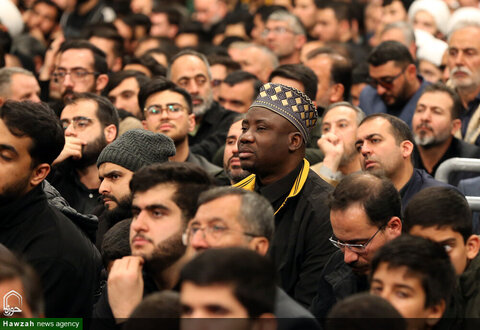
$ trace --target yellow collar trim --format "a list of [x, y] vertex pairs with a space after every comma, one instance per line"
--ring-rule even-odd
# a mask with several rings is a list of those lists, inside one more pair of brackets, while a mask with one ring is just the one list
[[[309, 172], [310, 166], [309, 162], [304, 158], [303, 166], [292, 187], [289, 194], [286, 198], [282, 204], [275, 212], [275, 214], [283, 207], [288, 199], [297, 195], [302, 189], [306, 181]], [[243, 189], [252, 191], [254, 190], [256, 177], [254, 173], [246, 178], [234, 185], [234, 187], [238, 187]]]

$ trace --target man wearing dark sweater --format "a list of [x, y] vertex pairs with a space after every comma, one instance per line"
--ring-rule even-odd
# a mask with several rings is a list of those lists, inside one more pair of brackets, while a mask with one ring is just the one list
[[45, 105], [28, 102], [7, 101], [0, 109], [0, 176], [2, 180], [0, 184], [0, 243], [26, 260], [39, 275], [43, 289], [45, 301], [45, 316], [50, 317], [89, 317], [92, 309], [94, 293], [96, 289], [101, 265], [99, 253], [79, 229], [58, 210], [49, 206], [41, 184], [50, 171], [50, 165], [62, 150], [64, 142], [63, 131], [53, 111]]

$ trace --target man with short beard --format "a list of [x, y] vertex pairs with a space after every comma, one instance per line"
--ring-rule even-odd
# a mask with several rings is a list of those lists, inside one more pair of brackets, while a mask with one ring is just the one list
[[100, 204], [98, 191], [100, 184], [96, 162], [98, 157], [105, 146], [114, 141], [117, 135], [119, 119], [117, 111], [108, 99], [90, 93], [72, 94], [60, 116], [61, 121], [65, 134], [65, 145], [62, 151], [53, 164], [55, 165], [53, 173], [49, 177], [50, 183], [55, 187], [74, 209], [82, 213], [91, 213]]
[[195, 129], [190, 133], [189, 142], [191, 152], [198, 154], [211, 161], [216, 152], [224, 143], [231, 120], [236, 113], [226, 110], [213, 100], [212, 81], [212, 77], [208, 61], [204, 55], [195, 51], [189, 50], [181, 52], [174, 56], [168, 69], [167, 78], [171, 80], [178, 86], [187, 90], [192, 97], [193, 107], [193, 112], [195, 116]]
[[223, 159], [223, 167], [225, 173], [229, 179], [232, 185], [237, 183], [244, 179], [252, 173], [243, 169], [242, 169], [239, 156], [238, 147], [238, 140], [242, 132], [242, 120], [245, 119], [245, 115], [240, 115], [234, 119], [234, 123], [230, 127], [227, 136], [224, 150]]
[[100, 249], [103, 239], [104, 234], [114, 225], [121, 220], [131, 217], [131, 200], [129, 184], [134, 172], [144, 166], [156, 163], [168, 162], [169, 158], [175, 154], [175, 146], [172, 140], [167, 136], [140, 129], [134, 129], [127, 132], [103, 149], [97, 161], [98, 172], [101, 183], [99, 188], [99, 192], [102, 196], [104, 207], [99, 219], [99, 227], [97, 231], [96, 242], [96, 246]]
[[[462, 111], [462, 106], [458, 94], [441, 83], [427, 86], [419, 100], [412, 121], [412, 128], [413, 134], [419, 153], [419, 158], [416, 165], [417, 168], [424, 169], [430, 174], [434, 176], [439, 165], [446, 160], [454, 157], [471, 158], [480, 158], [480, 148], [474, 145], [470, 144], [455, 137], [456, 132], [460, 129], [461, 125], [460, 115]], [[450, 173], [448, 182], [456, 187], [460, 180], [473, 177], [478, 175], [478, 173], [461, 171]]]
[[196, 211], [198, 195], [212, 186], [212, 181], [208, 174], [196, 165], [185, 163], [163, 163], [143, 167], [134, 174], [130, 183], [130, 189], [132, 193], [132, 208], [133, 218], [130, 229], [130, 244], [132, 255], [115, 261], [110, 271], [107, 287], [94, 309], [95, 322], [103, 323], [101, 328], [115, 328], [115, 318], [118, 322], [129, 317], [132, 312], [145, 295], [155, 291], [171, 289], [177, 284], [180, 270], [190, 257], [185, 254], [185, 247], [182, 243], [182, 235], [190, 219], [194, 217]]
[[398, 117], [407, 123], [411, 128], [411, 122], [416, 104], [422, 92], [428, 83], [422, 77], [417, 75], [417, 70], [413, 59], [407, 47], [396, 41], [385, 41], [372, 50], [368, 58], [370, 81], [371, 85], [364, 88], [360, 96], [360, 107], [367, 115], [375, 113], [386, 113]]

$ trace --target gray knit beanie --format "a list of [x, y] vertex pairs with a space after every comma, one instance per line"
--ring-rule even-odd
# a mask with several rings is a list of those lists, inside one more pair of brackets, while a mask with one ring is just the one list
[[154, 133], [150, 131], [142, 129], [134, 129], [126, 132], [117, 139], [105, 147], [98, 158], [97, 163], [97, 167], [106, 162], [110, 162], [123, 167], [134, 172], [143, 166], [155, 163], [167, 162], [169, 157], [175, 155], [176, 149], [172, 139], [162, 134]]

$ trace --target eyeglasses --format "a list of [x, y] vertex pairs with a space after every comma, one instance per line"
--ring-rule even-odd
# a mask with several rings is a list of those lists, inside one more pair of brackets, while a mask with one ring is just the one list
[[271, 32], [277, 35], [288, 33], [294, 33], [291, 29], [284, 27], [274, 27], [276, 28], [268, 29], [270, 28], [265, 28], [262, 32], [262, 36], [265, 37]]
[[71, 80], [74, 82], [80, 82], [84, 80], [88, 75], [96, 75], [99, 73], [97, 72], [89, 72], [88, 70], [81, 68], [75, 68], [69, 71], [61, 69], [59, 69], [55, 72], [52, 74], [53, 78], [56, 82], [63, 82], [68, 74], [69, 75], [70, 75]]
[[392, 89], [393, 87], [394, 81], [397, 79], [404, 73], [408, 66], [405, 66], [400, 73], [394, 76], [388, 77], [384, 77], [377, 79], [370, 77], [368, 78], [368, 82], [372, 87], [376, 89], [378, 85], [379, 85], [386, 89]]
[[366, 243], [362, 244], [350, 244], [341, 242], [338, 240], [332, 238], [334, 237], [330, 237], [329, 240], [334, 246], [343, 251], [346, 247], [347, 248], [353, 252], [361, 254], [362, 253], [364, 253], [368, 245], [374, 238], [385, 226], [385, 225], [382, 226], [378, 228], [378, 229], [373, 235]]
[[73, 122], [73, 128], [77, 131], [82, 131], [84, 130], [93, 123], [93, 120], [89, 118], [81, 116], [77, 116], [79, 117], [74, 117], [72, 120], [68, 119], [61, 119], [61, 124], [64, 130], [66, 130]]
[[182, 243], [186, 246], [190, 240], [198, 231], [202, 231], [205, 239], [209, 237], [215, 240], [219, 239], [227, 232], [237, 232], [247, 236], [254, 237], [258, 237], [259, 235], [252, 233], [231, 229], [225, 226], [213, 223], [212, 223], [202, 228], [200, 225], [194, 225], [190, 226], [182, 236]]
[[165, 106], [154, 104], [144, 108], [144, 111], [146, 115], [158, 115], [162, 114], [162, 112], [166, 111], [168, 115], [175, 118], [180, 116], [185, 108], [183, 105], [176, 103], [169, 103], [171, 104], [166, 104]]

